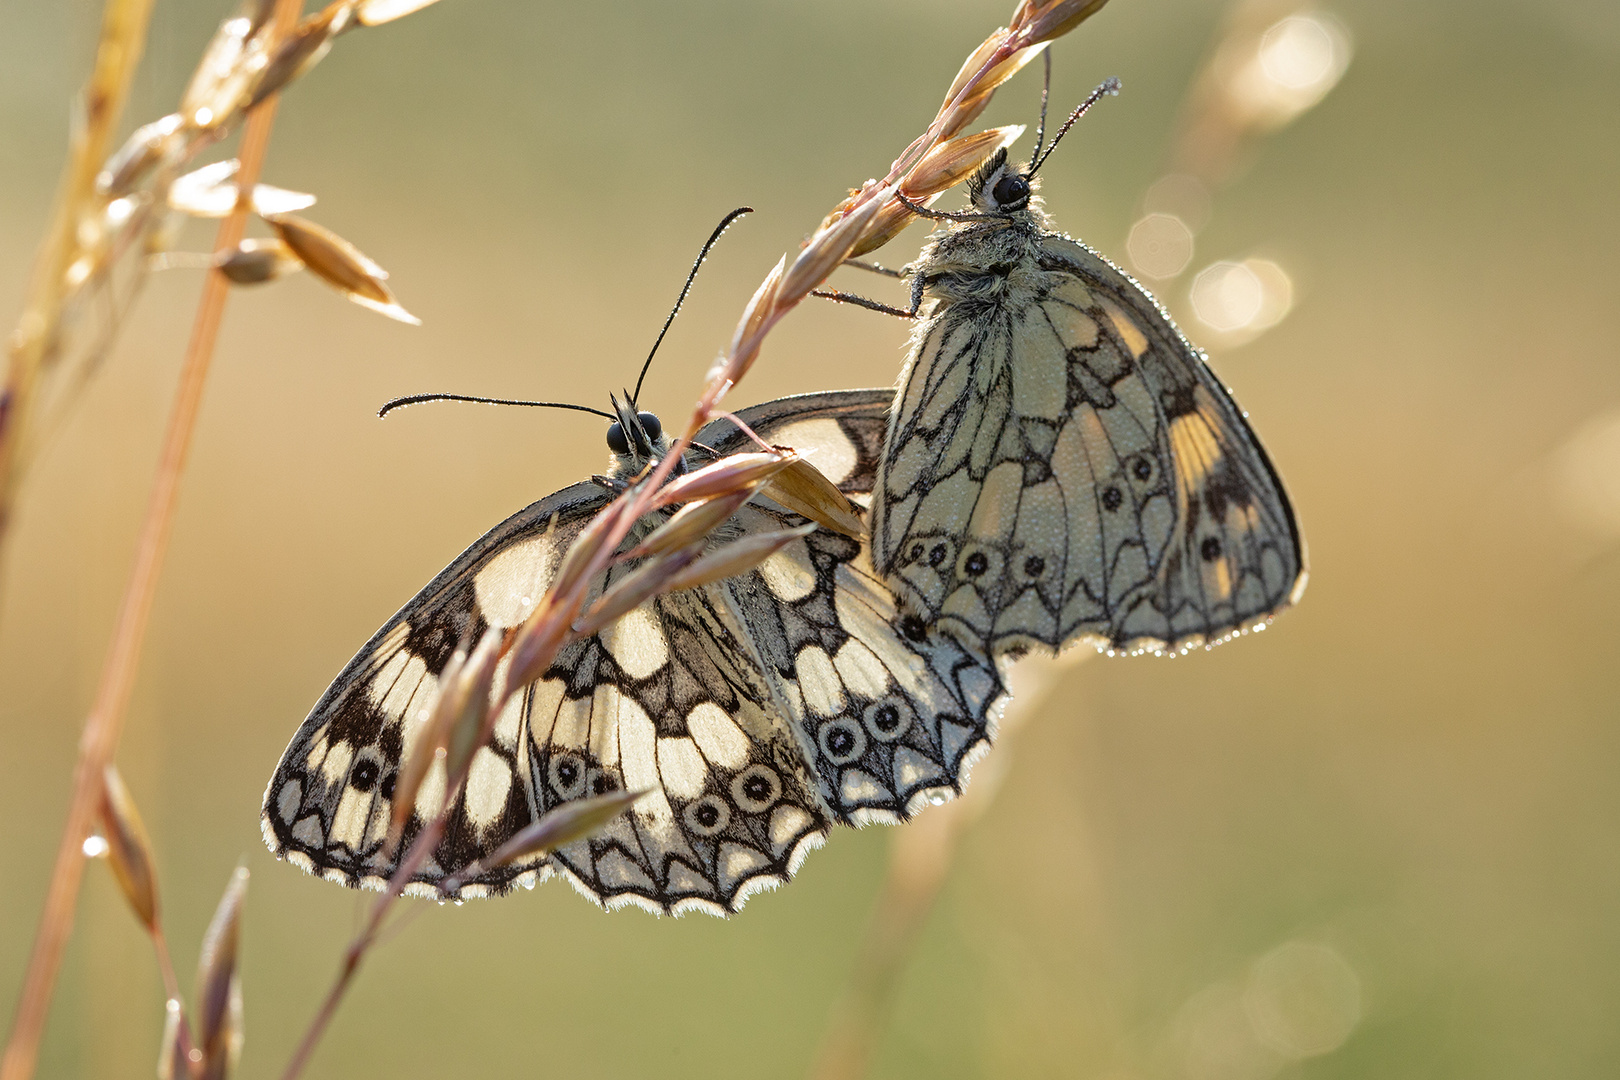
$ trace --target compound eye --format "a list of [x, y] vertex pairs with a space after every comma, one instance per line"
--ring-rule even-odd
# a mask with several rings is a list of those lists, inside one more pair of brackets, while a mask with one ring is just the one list
[[999, 205], [1016, 207], [1028, 199], [1030, 192], [1029, 183], [1024, 177], [1015, 173], [1010, 173], [1003, 176], [992, 189], [992, 196]]
[[629, 443], [623, 428], [619, 422], [613, 422], [608, 429], [606, 438], [609, 449], [616, 454], [623, 455], [629, 453]]
[[639, 412], [637, 418], [649, 439], [656, 442], [662, 432], [661, 422], [657, 416], [649, 412]]

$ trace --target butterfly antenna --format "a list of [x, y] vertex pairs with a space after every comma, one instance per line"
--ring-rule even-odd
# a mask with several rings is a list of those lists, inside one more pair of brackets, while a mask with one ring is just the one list
[[1039, 120], [1034, 151], [1031, 157], [1031, 162], [1040, 160], [1047, 117], [1052, 65], [1050, 46], [1043, 51], [1044, 73]]
[[1070, 115], [1054, 136], [1044, 153], [1040, 154], [1032, 165], [1026, 179], [1032, 178], [1049, 157], [1060, 141], [1078, 119], [1082, 116], [1103, 96], [1117, 95], [1122, 87], [1119, 79], [1111, 77], [1098, 86]]
[[377, 413], [380, 419], [396, 409], [426, 402], [441, 401], [452, 401], [504, 405], [559, 408], [590, 413], [610, 419], [615, 419], [614, 415], [595, 408], [575, 404], [485, 397], [447, 393], [426, 393], [395, 398], [384, 404]]
[[730, 226], [739, 218], [754, 211], [752, 207], [742, 206], [728, 213], [716, 227], [700, 251], [690, 271], [683, 287], [644, 364], [636, 384], [635, 391], [630, 398], [632, 405], [639, 400], [639, 394], [646, 374], [663, 340], [684, 302], [699, 270], [713, 246]]

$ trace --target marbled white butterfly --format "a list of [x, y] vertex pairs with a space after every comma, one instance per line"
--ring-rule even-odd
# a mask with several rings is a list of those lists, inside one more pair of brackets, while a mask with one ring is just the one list
[[[475, 872], [455, 896], [490, 896], [560, 872], [585, 894], [608, 906], [632, 903], [663, 912], [736, 910], [751, 891], [783, 882], [834, 824], [900, 820], [961, 790], [970, 762], [988, 746], [1004, 692], [993, 661], [897, 610], [893, 595], [872, 570], [866, 545], [821, 528], [747, 573], [650, 601], [598, 634], [565, 648], [553, 666], [499, 716], [493, 741], [478, 752], [443, 839], [406, 891], [439, 897], [441, 883], [565, 800], [622, 788], [652, 790], [596, 839], [574, 843], [546, 858]], [[268, 785], [261, 824], [270, 850], [310, 872], [341, 883], [381, 888], [397, 861], [384, 851], [393, 788], [410, 725], [423, 719], [456, 644], [523, 621], [547, 586], [571, 541], [621, 484], [670, 448], [655, 416], [622, 405], [608, 437], [614, 458], [608, 475], [564, 489], [519, 512], [472, 545], [386, 623], [343, 670], [296, 734]], [[893, 391], [853, 390], [785, 398], [742, 411], [739, 418], [769, 443], [796, 448], [851, 497], [870, 494]], [[717, 532], [716, 541], [806, 522], [762, 497], [744, 507]], [[753, 445], [729, 420], [706, 425], [683, 467], [692, 468]], [[437, 808], [439, 792], [427, 784], [406, 833], [407, 842]], [[625, 551], [661, 519], [650, 514], [626, 540]], [[630, 567], [604, 574], [592, 596]]]
[[[1000, 150], [969, 183], [973, 213], [931, 216], [948, 220], [913, 264], [913, 312], [920, 315], [878, 466], [871, 512], [873, 563], [911, 611], [928, 624], [956, 629], [997, 654], [1032, 646], [1058, 648], [1082, 638], [1114, 650], [1171, 650], [1215, 643], [1264, 622], [1300, 597], [1306, 580], [1304, 547], [1284, 486], [1242, 412], [1162, 306], [1135, 280], [1082, 243], [1052, 230], [1035, 197], [1034, 173], [1045, 159], [1038, 146], [1029, 166], [1019, 169]], [[1112, 81], [1074, 112], [1051, 146], [1100, 94], [1118, 88]]]

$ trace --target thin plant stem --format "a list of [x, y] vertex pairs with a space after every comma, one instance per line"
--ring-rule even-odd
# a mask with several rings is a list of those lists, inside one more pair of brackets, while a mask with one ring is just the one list
[[155, 927], [151, 935], [161, 976], [164, 984], [166, 997], [171, 1000], [179, 1000], [181, 992], [165, 935], [160, 927]]
[[952, 869], [964, 833], [992, 804], [1011, 760], [1011, 746], [1020, 728], [1045, 704], [1066, 669], [1086, 655], [1075, 648], [1058, 657], [1028, 656], [1007, 670], [1012, 696], [999, 721], [994, 755], [975, 766], [972, 786], [954, 801], [928, 810], [893, 835], [885, 877], [851, 969], [809, 1072], [810, 1080], [860, 1080], [869, 1074], [872, 1057], [887, 1026], [904, 972]]
[[22, 443], [30, 422], [41, 369], [49, 363], [59, 330], [68, 262], [73, 252], [81, 212], [94, 193], [95, 178], [106, 158], [112, 134], [116, 131], [144, 46], [154, 0], [106, 0], [93, 71], [82, 91], [82, 121], [76, 127], [46, 233], [35, 258], [27, 299], [9, 347], [10, 362], [0, 394], [0, 542], [5, 537], [22, 469]]
[[[81, 844], [93, 825], [103, 770], [115, 749], [134, 682], [207, 375], [229, 289], [228, 280], [216, 269], [205, 280], [137, 547], [136, 560], [121, 603], [113, 637], [96, 696], [81, 737], [70, 805], [5, 1055], [0, 1061], [0, 1080], [28, 1080], [34, 1071], [55, 981], [72, 928], [85, 857]], [[250, 194], [260, 174], [274, 120], [277, 97], [271, 96], [248, 116], [240, 150], [239, 192], [244, 193], [233, 213], [221, 223], [215, 246], [216, 253], [236, 247], [245, 230]], [[302, 0], [278, 0], [274, 15], [282, 32], [295, 24]]]
[[445, 799], [445, 810], [434, 817], [416, 838], [388, 883], [388, 889], [373, 903], [366, 922], [347, 947], [337, 977], [328, 991], [282, 1075], [282, 1080], [294, 1080], [304, 1069], [347, 992], [365, 956], [381, 932], [383, 921], [410, 878], [442, 836], [451, 799]]

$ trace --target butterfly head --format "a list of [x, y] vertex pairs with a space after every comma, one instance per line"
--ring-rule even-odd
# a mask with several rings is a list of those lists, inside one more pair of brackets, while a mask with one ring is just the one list
[[615, 476], [633, 476], [651, 462], [661, 459], [670, 448], [670, 441], [663, 431], [661, 422], [655, 414], [645, 411], [637, 411], [632, 399], [621, 401], [615, 397], [613, 403], [616, 418], [609, 426], [606, 436], [608, 446], [614, 457], [612, 472]]
[[1111, 78], [1100, 85], [1071, 114], [1043, 150], [1041, 145], [1045, 124], [1045, 96], [1043, 92], [1040, 129], [1037, 134], [1036, 147], [1031, 161], [1021, 167], [1008, 161], [1005, 147], [1001, 148], [983, 165], [969, 182], [968, 189], [974, 209], [979, 215], [1013, 217], [1028, 213], [1039, 221], [1042, 216], [1038, 208], [1032, 206], [1038, 186], [1036, 174], [1068, 131], [1101, 97], [1117, 94], [1120, 88], [1119, 80]]
[[981, 167], [968, 184], [968, 192], [975, 211], [982, 214], [1011, 216], [1028, 210], [1036, 192], [1037, 183], [1026, 170], [1010, 162], [1004, 148], [999, 150]]

